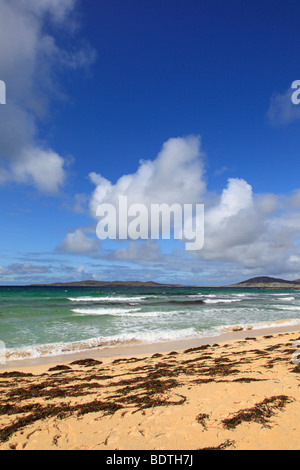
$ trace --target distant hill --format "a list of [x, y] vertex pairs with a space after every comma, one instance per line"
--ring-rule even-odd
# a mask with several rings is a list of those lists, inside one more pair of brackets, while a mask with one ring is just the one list
[[[35, 284], [30, 287], [99, 287], [97, 288], [106, 287], [181, 287], [196, 287], [200, 288], [202, 286], [175, 284], [163, 284], [152, 281], [145, 282], [137, 281], [105, 281], [87, 280], [85, 281], [78, 281], [62, 283], [60, 282], [48, 284]], [[247, 287], [266, 288], [300, 288], [300, 279], [292, 281], [265, 276], [255, 277], [226, 287], [239, 287], [243, 288]]]
[[118, 287], [122, 286], [133, 287], [184, 287], [183, 285], [177, 284], [163, 284], [157, 283], [153, 281], [144, 282], [136, 281], [105, 281], [88, 280], [84, 281], [78, 281], [62, 283], [58, 282], [59, 283], [45, 284], [35, 284], [30, 287], [92, 287]]
[[300, 280], [289, 281], [287, 280], [265, 276], [261, 276], [263, 277], [256, 277], [237, 283], [230, 286], [231, 287], [255, 287], [278, 288], [285, 288], [289, 287], [294, 288], [300, 288]]

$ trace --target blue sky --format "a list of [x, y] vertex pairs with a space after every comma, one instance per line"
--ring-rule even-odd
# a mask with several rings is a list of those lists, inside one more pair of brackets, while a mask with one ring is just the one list
[[[146, 280], [203, 285], [227, 284], [257, 275], [269, 275], [292, 279], [300, 278], [299, 232], [300, 226], [299, 144], [300, 108], [291, 102], [291, 83], [299, 78], [299, 28], [300, 6], [298, 1], [240, 0], [142, 0], [0, 0], [0, 79], [6, 82], [6, 105], [0, 105], [0, 207], [1, 213], [0, 284], [21, 284], [89, 279], [110, 280]], [[120, 195], [127, 195], [131, 201], [147, 204], [152, 202], [205, 203], [205, 246], [198, 252], [186, 252], [183, 243], [176, 241], [99, 241], [96, 236], [95, 206], [101, 203], [115, 202]]]

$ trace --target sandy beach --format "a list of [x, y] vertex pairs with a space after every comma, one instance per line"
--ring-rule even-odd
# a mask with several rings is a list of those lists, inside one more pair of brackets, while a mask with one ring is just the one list
[[0, 405], [0, 450], [184, 450], [299, 449], [300, 445], [300, 366], [293, 362], [294, 342], [300, 339], [300, 330], [287, 331], [277, 329], [268, 331], [238, 332], [226, 337], [219, 337], [192, 347], [171, 349], [172, 344], [166, 344], [156, 352], [132, 348], [111, 356], [104, 354], [100, 357], [83, 354], [76, 359], [66, 356], [58, 363], [25, 363], [12, 368], [6, 364], [0, 371], [1, 400]]

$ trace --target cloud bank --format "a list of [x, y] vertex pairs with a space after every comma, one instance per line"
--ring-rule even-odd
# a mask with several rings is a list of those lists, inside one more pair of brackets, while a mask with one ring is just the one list
[[[57, 82], [56, 67], [72, 69], [89, 65], [95, 58], [95, 52], [89, 47], [76, 44], [76, 50], [66, 50], [59, 46], [58, 41], [54, 34], [58, 35], [62, 29], [67, 30], [72, 34], [76, 29], [73, 17], [76, 5], [76, 0], [1, 0], [0, 5], [0, 49], [1, 79], [6, 83], [7, 93], [7, 104], [0, 106], [0, 184], [11, 181], [35, 186], [38, 190], [50, 193], [57, 192], [64, 184], [66, 177], [66, 163], [64, 157], [38, 140], [38, 122], [47, 114], [51, 101], [62, 97], [62, 93]], [[45, 23], [50, 21], [52, 35], [45, 30]]]
[[[150, 161], [141, 161], [135, 173], [121, 176], [118, 181], [114, 184], [99, 173], [93, 172], [89, 176], [95, 188], [90, 197], [90, 214], [95, 220], [98, 205], [106, 203], [117, 204], [120, 196], [127, 195], [129, 204], [141, 203], [147, 206], [152, 203], [194, 203], [205, 204], [205, 244], [202, 250], [188, 253], [178, 247], [167, 255], [162, 253], [156, 241], [132, 242], [111, 252], [110, 259], [131, 261], [141, 266], [157, 266], [193, 272], [207, 276], [216, 274], [216, 266], [227, 266], [240, 275], [263, 274], [284, 275], [289, 278], [300, 276], [299, 232], [300, 234], [299, 199], [300, 189], [295, 189], [289, 197], [276, 194], [255, 194], [250, 183], [241, 178], [229, 178], [226, 186], [220, 194], [208, 192], [205, 166], [206, 158], [202, 148], [200, 136], [189, 136], [180, 138], [172, 138], [165, 142], [157, 157]], [[101, 250], [92, 255], [101, 258]]]

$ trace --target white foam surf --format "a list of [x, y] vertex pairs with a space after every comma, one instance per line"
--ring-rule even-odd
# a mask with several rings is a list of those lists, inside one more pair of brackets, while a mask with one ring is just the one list
[[132, 297], [122, 296], [118, 296], [110, 295], [112, 296], [101, 297], [91, 296], [69, 297], [68, 300], [72, 302], [131, 302], [144, 300], [148, 297], [144, 296], [136, 296]]
[[113, 315], [125, 315], [133, 313], [141, 310], [140, 308], [134, 309], [111, 308], [99, 308], [101, 309], [93, 308], [83, 309], [77, 308], [79, 309], [72, 309], [72, 312], [80, 316], [87, 316], [92, 315], [92, 316]]
[[121, 334], [113, 336], [92, 338], [85, 340], [69, 343], [55, 343], [21, 348], [7, 349], [5, 353], [5, 361], [11, 361], [23, 359], [37, 359], [43, 357], [54, 357], [56, 356], [72, 354], [83, 351], [87, 351], [94, 349], [122, 346], [122, 345], [139, 344], [166, 342], [197, 337], [197, 331], [193, 328], [186, 328], [179, 330], [159, 331]]
[[234, 298], [228, 299], [216, 298], [218, 299], [204, 299], [204, 303], [209, 304], [214, 304], [229, 303], [227, 304], [240, 302], [243, 300], [238, 298], [239, 299]]
[[217, 329], [223, 332], [231, 332], [245, 330], [258, 330], [268, 328], [275, 328], [288, 326], [296, 326], [300, 325], [300, 319], [284, 319], [280, 320], [270, 321], [265, 321], [261, 322], [244, 324], [243, 323], [236, 325], [232, 325], [220, 327]]
[[93, 309], [73, 309], [72, 312], [77, 316], [88, 316], [90, 315], [95, 316], [99, 315], [100, 316], [108, 315], [112, 316], [136, 317], [147, 318], [165, 316], [171, 316], [182, 313], [178, 310], [166, 311], [157, 310], [153, 311], [144, 311], [140, 308], [133, 309], [111, 308]]

